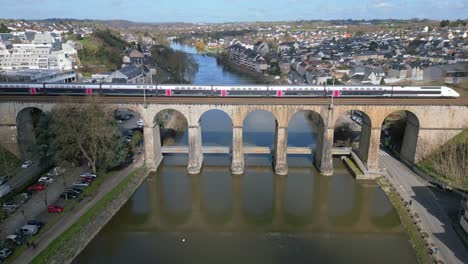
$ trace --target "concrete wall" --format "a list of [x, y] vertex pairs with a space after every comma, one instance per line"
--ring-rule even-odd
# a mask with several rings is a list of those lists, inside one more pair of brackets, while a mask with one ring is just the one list
[[[209, 110], [216, 109], [223, 111], [231, 118], [233, 125], [233, 166], [237, 173], [243, 173], [242, 135], [243, 121], [250, 112], [258, 110], [263, 110], [271, 112], [275, 118], [278, 129], [275, 144], [283, 147], [287, 142], [287, 128], [290, 120], [295, 113], [303, 111], [311, 111], [317, 113], [316, 122], [319, 128], [317, 147], [315, 157], [317, 167], [325, 174], [329, 174], [333, 171], [331, 152], [333, 140], [334, 125], [339, 117], [348, 111], [353, 110], [360, 110], [369, 117], [370, 124], [364, 127], [364, 136], [362, 136], [360, 155], [369, 170], [378, 170], [378, 157], [381, 126], [385, 118], [393, 112], [405, 110], [414, 114], [409, 123], [419, 123], [419, 134], [415, 126], [409, 126], [406, 141], [416, 143], [416, 146], [408, 145], [403, 152], [407, 159], [417, 161], [431, 153], [439, 146], [468, 127], [468, 106], [445, 106], [441, 99], [441, 105], [431, 106], [405, 105], [336, 105], [332, 108], [328, 105], [270, 105], [266, 104], [250, 105], [204, 104], [151, 104], [145, 105], [136, 103], [128, 104], [112, 104], [106, 105], [111, 109], [125, 108], [139, 113], [145, 124], [145, 139], [147, 162], [156, 167], [162, 157], [160, 153], [159, 131], [153, 125], [154, 118], [161, 111], [167, 109], [174, 109], [180, 112], [187, 120], [189, 128], [189, 143], [194, 158], [190, 160], [192, 167], [200, 167], [203, 160], [196, 152], [202, 144], [200, 137], [201, 131], [199, 124], [200, 117]], [[16, 117], [21, 110], [29, 107], [33, 107], [46, 111], [50, 111], [57, 101], [49, 103], [36, 103], [4, 102], [0, 103], [0, 137], [2, 145], [6, 146], [10, 149], [14, 149], [15, 139], [14, 134], [16, 122]], [[278, 148], [275, 154], [275, 160], [285, 157]], [[283, 163], [277, 168], [284, 172], [287, 168], [287, 164]], [[365, 149], [368, 144], [367, 155]]]

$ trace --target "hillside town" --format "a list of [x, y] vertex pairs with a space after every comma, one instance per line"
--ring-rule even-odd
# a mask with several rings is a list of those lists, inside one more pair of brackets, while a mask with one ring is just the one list
[[309, 31], [297, 31], [290, 35], [290, 41], [279, 41], [287, 32], [285, 28], [271, 29], [260, 30], [255, 33], [238, 38], [232, 38], [226, 37], [207, 44], [211, 46], [215, 45], [226, 50], [228, 55], [229, 61], [241, 68], [261, 73], [281, 75], [286, 83], [321, 85], [328, 83], [338, 82], [355, 85], [362, 84], [369, 84], [376, 85], [418, 81], [429, 82], [440, 82], [454, 84], [463, 82], [466, 78], [468, 70], [468, 34], [466, 28], [429, 30], [427, 26], [419, 30], [409, 30], [402, 32], [375, 32], [359, 35], [327, 30]]

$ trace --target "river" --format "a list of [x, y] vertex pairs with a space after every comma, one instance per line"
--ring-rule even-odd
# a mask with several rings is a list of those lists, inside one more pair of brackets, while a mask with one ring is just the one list
[[[334, 176], [322, 176], [313, 166], [309, 156], [288, 156], [289, 176], [280, 176], [273, 174], [271, 155], [245, 155], [245, 173], [241, 176], [230, 174], [230, 157], [226, 155], [205, 155], [203, 168], [200, 175], [188, 175], [186, 171], [187, 155], [170, 155], [165, 157], [159, 169], [146, 180], [124, 206], [73, 262], [80, 263], [290, 263], [417, 263], [416, 257], [395, 211], [385, 194], [374, 181], [358, 182], [348, 173], [339, 159], [334, 159]], [[225, 70], [213, 57], [198, 55], [192, 47], [174, 44], [173, 48], [192, 54], [199, 65], [199, 71], [193, 81], [198, 84], [241, 84], [254, 81]], [[257, 111], [248, 115], [244, 123], [244, 145], [273, 146], [275, 120], [271, 113]], [[213, 109], [204, 114], [201, 120], [203, 144], [231, 146], [232, 125], [228, 115]], [[316, 135], [304, 112], [294, 116], [289, 126], [288, 146], [315, 146]], [[187, 132], [177, 139], [176, 144], [187, 144]]]

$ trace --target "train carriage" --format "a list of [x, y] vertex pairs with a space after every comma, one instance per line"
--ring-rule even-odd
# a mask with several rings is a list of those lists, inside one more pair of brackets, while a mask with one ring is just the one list
[[100, 86], [99, 84], [85, 83], [74, 83], [66, 84], [61, 83], [57, 84], [45, 84], [45, 94], [50, 95], [86, 95], [90, 96], [94, 94], [98, 94], [99, 92]]
[[206, 85], [179, 85], [175, 84], [173, 85], [158, 85], [158, 95], [161, 96], [188, 96], [186, 97], [194, 96], [196, 97], [211, 96], [213, 95], [212, 86]]
[[285, 86], [275, 85], [273, 86], [269, 86], [269, 90], [271, 91], [271, 95], [273, 96], [280, 97], [323, 97], [324, 95], [324, 86]]
[[0, 94], [11, 95], [42, 95], [44, 92], [44, 84], [40, 83], [0, 83]]
[[213, 93], [215, 96], [230, 97], [259, 97], [263, 96], [265, 97], [270, 95], [269, 90], [267, 85], [245, 85], [237, 86], [219, 85], [215, 85], [217, 86], [213, 86]]
[[102, 84], [101, 87], [101, 94], [109, 96], [156, 96], [157, 94], [157, 86], [155, 85], [145, 85], [141, 84], [131, 85], [107, 84]]

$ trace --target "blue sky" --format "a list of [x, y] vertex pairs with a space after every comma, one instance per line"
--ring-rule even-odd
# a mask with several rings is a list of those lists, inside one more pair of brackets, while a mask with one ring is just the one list
[[349, 19], [396, 18], [400, 19], [413, 18], [448, 19], [468, 19], [468, 0], [336, 0], [332, 1], [320, 0], [196, 0], [192, 1], [184, 0], [177, 1], [173, 0], [0, 0], [0, 18], [35, 19], [53, 18], [104, 19], [123, 19], [141, 22], [208, 22], [273, 21], [309, 19]]

